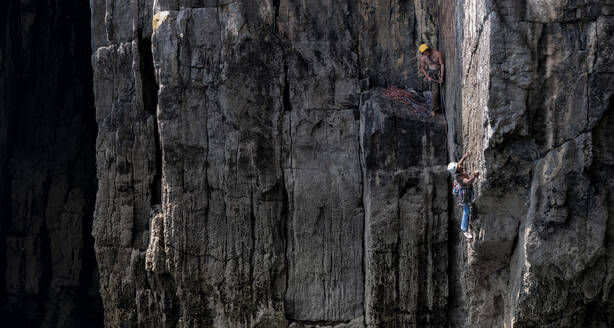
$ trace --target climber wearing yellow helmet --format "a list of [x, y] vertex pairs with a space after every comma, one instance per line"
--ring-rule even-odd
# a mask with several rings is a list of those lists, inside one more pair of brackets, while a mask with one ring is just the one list
[[420, 70], [431, 83], [432, 101], [432, 105], [431, 109], [438, 112], [440, 104], [440, 84], [443, 83], [445, 68], [442, 55], [438, 50], [430, 49], [428, 45], [423, 43], [418, 47], [421, 54], [420, 63]]

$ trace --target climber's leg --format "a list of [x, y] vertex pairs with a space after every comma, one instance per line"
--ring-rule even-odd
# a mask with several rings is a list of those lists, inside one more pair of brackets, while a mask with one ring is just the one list
[[471, 206], [470, 204], [462, 204], [463, 210], [463, 215], [461, 225], [461, 230], [465, 232], [468, 230], [469, 216], [470, 216]]
[[432, 104], [431, 110], [435, 112], [439, 111], [440, 105], [440, 85], [439, 83], [435, 81], [431, 81]]

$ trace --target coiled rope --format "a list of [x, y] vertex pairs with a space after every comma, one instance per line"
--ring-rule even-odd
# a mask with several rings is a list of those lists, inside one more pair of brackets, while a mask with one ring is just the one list
[[425, 120], [432, 118], [434, 116], [434, 112], [429, 108], [428, 100], [414, 92], [412, 92], [395, 87], [390, 87], [384, 91], [384, 95], [390, 98], [398, 101], [405, 104], [409, 105], [411, 114], [420, 119]]

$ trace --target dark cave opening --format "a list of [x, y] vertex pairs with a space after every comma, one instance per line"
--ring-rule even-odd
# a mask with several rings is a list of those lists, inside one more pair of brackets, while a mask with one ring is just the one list
[[90, 12], [89, 2], [74, 0], [51, 0], [46, 2], [9, 0], [0, 3], [0, 199], [0, 315], [7, 326], [14, 327], [103, 327], [102, 304], [98, 290], [97, 267], [91, 233], [97, 185], [96, 175], [95, 148], [97, 129], [95, 118], [91, 57]]

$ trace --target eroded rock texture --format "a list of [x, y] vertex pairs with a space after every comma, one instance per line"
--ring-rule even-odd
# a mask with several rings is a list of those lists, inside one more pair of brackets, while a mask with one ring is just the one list
[[[613, 324], [611, 252], [613, 188], [612, 99], [612, 6], [606, 1], [331, 1], [95, 0], [92, 5], [99, 183], [94, 230], [107, 327], [460, 327], [607, 326]], [[446, 115], [423, 121], [409, 114], [406, 107], [382, 97], [382, 87], [393, 85], [424, 90], [426, 86], [418, 72], [416, 46], [425, 41], [441, 47], [448, 67], [444, 88]], [[472, 151], [468, 167], [482, 172], [472, 219], [473, 241], [458, 238], [459, 208], [450, 196], [446, 162], [464, 151]]]
[[[381, 90], [366, 92], [369, 88], [393, 83], [422, 89], [414, 54], [416, 37], [435, 38], [432, 9], [422, 2], [322, 1], [228, 1], [132, 3], [94, 1], [96, 52], [94, 56], [98, 136], [98, 168], [99, 188], [94, 229], [107, 325], [248, 327], [371, 326], [446, 323], [447, 181], [443, 169], [446, 146], [442, 121], [423, 122], [409, 116], [405, 108], [381, 97]], [[385, 296], [381, 287], [390, 280], [397, 284], [396, 292]], [[428, 19], [416, 19], [415, 12], [429, 13]], [[410, 286], [419, 286], [420, 293], [414, 295]]]
[[377, 327], [445, 326], [448, 286], [447, 267], [448, 195], [444, 124], [439, 118], [429, 122], [415, 120], [398, 104], [381, 97], [381, 90], [376, 89], [363, 94], [361, 101], [361, 145], [363, 149], [362, 160], [364, 164], [365, 250], [365, 306], [368, 326]]
[[474, 152], [469, 166], [482, 172], [479, 184], [479, 199], [474, 210], [473, 231], [475, 238], [471, 243], [459, 242], [451, 255], [456, 263], [452, 269], [457, 301], [450, 309], [451, 321], [460, 326], [567, 327], [603, 327], [612, 325], [614, 305], [611, 294], [612, 248], [609, 242], [612, 235], [612, 163], [613, 147], [611, 110], [613, 102], [612, 51], [613, 7], [610, 1], [575, 1], [555, 2], [533, 1], [479, 1], [458, 3], [455, 12], [449, 11], [444, 21], [454, 16], [463, 18], [456, 26], [455, 36], [448, 35], [446, 45], [458, 44], [458, 34], [462, 35], [462, 69], [457, 70], [462, 84], [448, 80], [448, 90], [461, 88], [460, 96], [446, 101], [456, 103], [456, 111], [450, 114], [461, 120], [461, 129], [456, 131], [458, 148]]
[[88, 3], [81, 1], [7, 1], [0, 3], [0, 313], [2, 325], [8, 327], [102, 327], [102, 305], [98, 290], [98, 279], [91, 232], [96, 188], [94, 151], [96, 131], [93, 102]]

